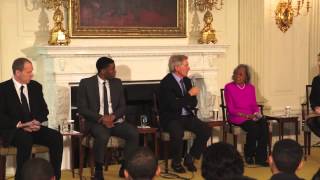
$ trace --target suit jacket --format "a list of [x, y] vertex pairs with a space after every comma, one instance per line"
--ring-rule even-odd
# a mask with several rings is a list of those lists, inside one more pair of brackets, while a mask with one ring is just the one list
[[[89, 78], [82, 79], [80, 82], [78, 90], [78, 109], [80, 114], [85, 117], [87, 121], [94, 122], [98, 122], [98, 120], [102, 117], [99, 114], [100, 107], [100, 103], [99, 88], [97, 75], [96, 75]], [[113, 111], [116, 119], [123, 117], [125, 115], [125, 111], [126, 107], [124, 95], [123, 88], [121, 80], [117, 78], [114, 78], [110, 80], [109, 79], [110, 93], [112, 104]]]
[[[183, 96], [182, 93], [181, 89], [178, 83], [175, 79], [173, 75], [169, 73], [161, 80], [160, 85], [159, 100], [160, 122], [161, 126], [165, 128], [168, 123], [173, 120], [177, 120], [181, 116], [182, 108], [183, 107], [187, 109], [188, 110], [194, 109], [195, 108], [197, 104], [197, 100], [196, 96], [191, 96], [187, 93]], [[185, 87], [187, 92], [191, 89], [192, 85], [191, 81], [188, 77], [184, 77], [183, 79]]]
[[311, 107], [314, 111], [314, 109], [316, 106], [320, 106], [320, 75], [318, 75], [314, 77], [312, 83], [312, 87], [310, 95], [310, 101]]
[[[17, 129], [16, 126], [18, 122], [22, 120], [23, 116], [22, 106], [19, 97], [15, 88], [14, 83], [12, 79], [11, 79], [4, 82], [0, 83], [0, 124], [1, 122], [0, 129], [1, 136], [7, 141], [5, 142], [10, 143], [12, 138], [14, 134]], [[27, 84], [28, 91], [29, 105], [32, 117], [42, 123], [43, 122], [48, 120], [47, 116], [49, 113], [46, 103], [43, 96], [41, 84], [35, 81], [31, 80], [29, 84]]]

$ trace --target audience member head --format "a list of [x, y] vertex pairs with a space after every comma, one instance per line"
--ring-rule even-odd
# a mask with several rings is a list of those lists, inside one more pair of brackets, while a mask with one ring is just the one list
[[54, 172], [52, 167], [50, 163], [44, 159], [38, 158], [32, 158], [34, 159], [30, 159], [23, 164], [21, 175], [22, 173], [22, 180], [55, 180]]
[[232, 145], [226, 143], [220, 142], [216, 143], [215, 143], [208, 147], [203, 156], [202, 167], [201, 166], [202, 172], [202, 177], [207, 180], [218, 180], [231, 179], [237, 177], [243, 176], [244, 170], [244, 163], [240, 154]]
[[158, 166], [156, 157], [150, 149], [143, 147], [141, 147], [136, 150], [128, 160], [125, 172], [125, 175], [126, 179], [131, 180], [149, 180], [153, 179], [153, 177], [160, 174], [160, 167]]
[[12, 69], [14, 77], [15, 80], [22, 84], [28, 84], [31, 80], [33, 76], [32, 70], [33, 72], [33, 67], [31, 61], [26, 58], [22, 57], [19, 58], [15, 59], [12, 65]]
[[169, 58], [169, 62], [168, 65], [170, 73], [175, 73], [177, 75], [181, 77], [185, 77], [187, 76], [190, 69], [188, 61], [188, 57], [184, 55], [173, 55]]
[[233, 72], [232, 79], [235, 83], [239, 84], [243, 84], [250, 83], [251, 79], [251, 75], [250, 73], [249, 66], [245, 64], [239, 64], [234, 70]]
[[116, 74], [115, 65], [114, 60], [108, 57], [100, 57], [97, 61], [96, 63], [96, 67], [98, 72], [99, 77], [103, 79], [103, 80], [110, 79], [114, 78]]
[[279, 172], [289, 173], [291, 174], [295, 174], [296, 170], [302, 166], [302, 159], [303, 153], [302, 148], [296, 141], [289, 139], [284, 139], [277, 142], [276, 142], [273, 148], [272, 154], [269, 158], [269, 161], [272, 173], [275, 174]]
[[318, 169], [318, 170], [314, 175], [312, 179], [313, 180], [320, 180], [320, 169]]

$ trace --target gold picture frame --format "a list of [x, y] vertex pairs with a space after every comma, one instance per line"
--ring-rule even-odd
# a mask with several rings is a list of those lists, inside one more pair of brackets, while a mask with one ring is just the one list
[[159, 37], [157, 38], [166, 37], [186, 37], [186, 0], [71, 0], [69, 11], [69, 27], [70, 37], [77, 38], [103, 38], [108, 37], [112, 38], [123, 37]]

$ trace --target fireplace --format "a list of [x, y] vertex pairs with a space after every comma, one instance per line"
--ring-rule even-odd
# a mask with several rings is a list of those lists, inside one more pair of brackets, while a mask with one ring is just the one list
[[[227, 48], [225, 45], [191, 45], [175, 46], [139, 46], [117, 47], [101, 46], [97, 47], [89, 46], [42, 46], [37, 48], [39, 56], [35, 61], [35, 78], [42, 83], [45, 97], [50, 112], [49, 117], [49, 126], [56, 127], [63, 121], [71, 118], [71, 105], [72, 103], [69, 82], [78, 82], [82, 79], [94, 75], [96, 72], [95, 64], [97, 59], [102, 56], [110, 56], [115, 60], [117, 76], [124, 81], [146, 81], [152, 79], [158, 80], [163, 78], [168, 72], [167, 62], [171, 54], [184, 54], [188, 56], [191, 69], [189, 73], [191, 78], [195, 81], [196, 85], [200, 87], [201, 92], [198, 98], [198, 108], [200, 109], [199, 116], [204, 117], [209, 116], [209, 110], [213, 108], [215, 96], [219, 95], [218, 79], [219, 73], [219, 69], [218, 62], [222, 60]], [[130, 94], [129, 90], [127, 93]]]

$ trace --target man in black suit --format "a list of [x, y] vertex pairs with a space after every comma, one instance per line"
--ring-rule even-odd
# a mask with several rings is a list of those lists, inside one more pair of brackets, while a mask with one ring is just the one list
[[190, 69], [188, 62], [188, 57], [183, 55], [172, 55], [169, 60], [169, 67], [170, 73], [168, 74], [161, 80], [160, 87], [159, 101], [160, 105], [160, 123], [163, 129], [169, 132], [170, 136], [170, 144], [172, 156], [172, 166], [173, 170], [179, 173], [184, 173], [185, 169], [181, 164], [182, 151], [184, 130], [188, 130], [193, 132], [196, 134], [196, 138], [192, 147], [191, 146], [190, 154], [187, 154], [184, 159], [184, 164], [189, 171], [196, 171], [196, 168], [193, 163], [194, 158], [199, 159], [206, 146], [206, 143], [211, 134], [210, 128], [193, 114], [192, 110], [196, 107], [197, 103], [196, 95], [200, 92], [199, 88], [193, 87], [191, 81], [187, 76], [188, 72]]
[[313, 133], [319, 137], [320, 137], [320, 52], [318, 55], [318, 62], [319, 74], [313, 78], [312, 83], [312, 87], [309, 99], [311, 107], [315, 114], [319, 115], [318, 116], [310, 118], [307, 120], [307, 124]]
[[47, 121], [48, 109], [42, 93], [42, 86], [38, 82], [31, 80], [33, 76], [33, 67], [31, 61], [25, 58], [19, 58], [14, 61], [12, 65], [13, 75], [12, 79], [2, 82], [0, 85], [0, 133], [7, 145], [12, 145], [17, 147], [17, 155], [16, 160], [17, 164], [16, 175], [17, 180], [21, 180], [21, 169], [25, 161], [26, 161], [30, 158], [32, 146], [34, 144], [38, 144], [46, 146], [49, 148], [50, 158], [51, 163], [54, 169], [55, 175], [57, 179], [60, 179], [60, 174], [63, 146], [62, 135], [57, 131], [41, 125], [41, 123]]
[[107, 143], [111, 135], [120, 137], [126, 140], [126, 144], [124, 150], [124, 162], [121, 167], [119, 173], [119, 177], [124, 177], [125, 160], [135, 151], [138, 146], [139, 136], [136, 127], [135, 127], [124, 120], [126, 105], [121, 79], [115, 78], [116, 71], [114, 61], [107, 57], [100, 57], [96, 63], [98, 74], [81, 80], [78, 91], [78, 103], [79, 113], [86, 118], [86, 125], [95, 139], [93, 147], [95, 159], [95, 179], [99, 180], [103, 179], [102, 166], [103, 166], [105, 150]]

